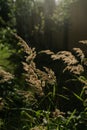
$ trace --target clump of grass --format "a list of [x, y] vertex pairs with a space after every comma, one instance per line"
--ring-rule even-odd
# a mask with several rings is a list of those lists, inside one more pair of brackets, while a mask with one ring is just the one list
[[[1, 113], [0, 122], [0, 129], [2, 130], [6, 130], [10, 129], [15, 130], [17, 129], [22, 130], [29, 130], [27, 129], [34, 130], [68, 130], [72, 129], [73, 130], [78, 130], [84, 128], [84, 130], [87, 128], [87, 92], [87, 76], [85, 75], [87, 70], [86, 65], [86, 58], [83, 53], [83, 51], [79, 48], [73, 48], [72, 52], [68, 51], [61, 51], [55, 54], [55, 53], [49, 50], [41, 51], [38, 55], [36, 52], [34, 48], [30, 48], [24, 40], [16, 34], [12, 33], [7, 37], [11, 36], [9, 43], [11, 42], [11, 46], [9, 46], [8, 50], [11, 49], [15, 50], [11, 52], [7, 60], [9, 61], [11, 66], [13, 65], [13, 71], [8, 72], [2, 68], [0, 68], [0, 89], [3, 93], [0, 93], [0, 115]], [[44, 63], [41, 68], [38, 68], [37, 61], [35, 60], [39, 57], [38, 56], [42, 55], [45, 54], [45, 59], [48, 58], [50, 63]], [[13, 45], [11, 41], [15, 39], [13, 43]], [[14, 48], [15, 45], [15, 49], [12, 48]], [[38, 64], [40, 64], [39, 61]]]

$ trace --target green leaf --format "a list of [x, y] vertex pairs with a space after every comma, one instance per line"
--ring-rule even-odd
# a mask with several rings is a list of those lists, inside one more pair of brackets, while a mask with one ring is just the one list
[[58, 96], [64, 98], [62, 99], [71, 100], [69, 98], [63, 95], [59, 94], [58, 95]]
[[67, 119], [66, 125], [68, 125], [73, 118], [74, 114], [76, 113], [76, 109], [72, 112], [71, 116]]
[[83, 100], [80, 96], [73, 92], [73, 95], [78, 99], [83, 102]]

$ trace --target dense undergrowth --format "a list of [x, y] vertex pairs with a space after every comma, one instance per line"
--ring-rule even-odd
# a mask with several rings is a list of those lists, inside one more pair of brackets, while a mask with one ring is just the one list
[[[13, 34], [9, 28], [4, 30], [4, 34], [3, 31], [0, 35], [0, 92], [0, 130], [57, 130], [78, 130], [87, 129], [87, 59], [83, 51], [79, 48], [73, 48], [71, 52], [69, 51], [61, 51], [55, 54], [49, 50], [42, 51], [37, 53], [34, 48], [30, 48], [24, 40], [20, 37], [14, 33]], [[85, 44], [86, 47], [86, 41], [80, 41], [79, 45], [80, 44]]]

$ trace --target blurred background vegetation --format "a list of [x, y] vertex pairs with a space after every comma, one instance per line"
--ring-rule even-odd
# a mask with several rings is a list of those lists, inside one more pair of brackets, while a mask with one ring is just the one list
[[87, 54], [86, 50], [87, 46], [86, 35], [87, 30], [86, 26], [86, 10], [87, 4], [86, 0], [0, 0], [0, 130], [63, 130], [78, 130], [87, 129]]

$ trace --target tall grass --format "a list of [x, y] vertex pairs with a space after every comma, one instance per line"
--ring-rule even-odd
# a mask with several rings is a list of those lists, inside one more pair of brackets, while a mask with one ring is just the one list
[[[0, 44], [0, 54], [4, 55], [0, 59], [0, 87], [0, 130], [7, 130], [9, 129], [14, 130], [72, 130], [78, 130], [87, 129], [87, 75], [86, 77], [87, 71], [87, 66], [86, 62], [87, 62], [86, 58], [83, 52], [80, 48], [74, 48], [71, 52], [67, 51], [61, 51], [56, 54], [49, 50], [43, 51], [38, 54], [36, 53], [35, 49], [30, 48], [27, 44], [22, 38], [11, 32], [10, 31], [8, 36], [8, 30], [5, 35], [5, 38], [8, 39], [6, 46], [3, 45], [4, 41]], [[40, 62], [45, 57], [45, 62]], [[1, 49], [2, 45], [4, 49]]]

